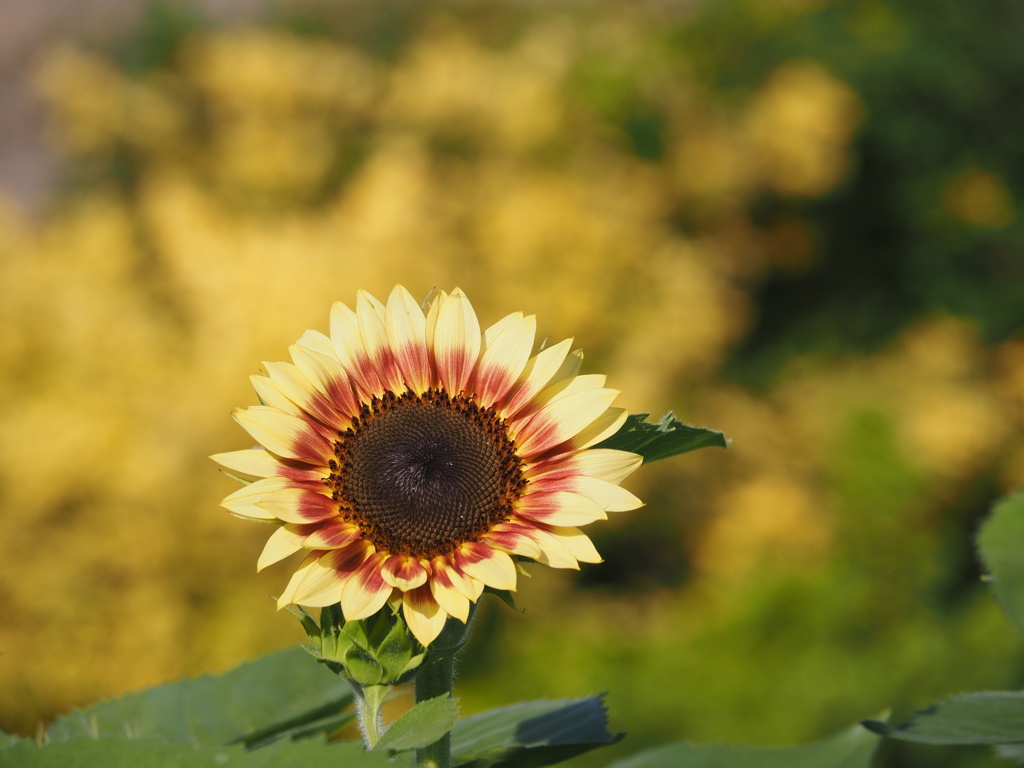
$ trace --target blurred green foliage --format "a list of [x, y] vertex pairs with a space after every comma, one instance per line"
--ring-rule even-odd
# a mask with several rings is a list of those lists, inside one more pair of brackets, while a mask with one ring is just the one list
[[[485, 610], [459, 680], [468, 712], [522, 698], [579, 696], [608, 689], [612, 724], [631, 733], [620, 754], [666, 739], [791, 742], [816, 738], [893, 706], [899, 714], [958, 690], [1020, 686], [1020, 643], [981, 588], [970, 536], [994, 497], [1024, 481], [1024, 266], [1021, 216], [1022, 11], [1018, 4], [708, 0], [704, 3], [434, 4], [380, 0], [290, 11], [242, 28], [216, 28], [176, 4], [153, 5], [141, 30], [104, 53], [60, 44], [42, 60], [37, 85], [51, 106], [69, 182], [58, 207], [37, 223], [6, 205], [0, 216], [0, 393], [3, 586], [12, 606], [0, 631], [0, 726], [22, 732], [76, 702], [236, 661], [301, 638], [265, 596], [284, 585], [283, 573], [251, 574], [264, 534], [224, 520], [215, 503], [232, 487], [202, 457], [245, 445], [227, 417], [232, 406], [253, 401], [244, 379], [309, 327], [324, 327], [330, 302], [403, 282], [415, 292], [461, 284], [485, 322], [518, 308], [538, 314], [542, 335], [573, 336], [634, 411], [676, 410], [684, 420], [723, 430], [733, 441], [728, 452], [703, 451], [644, 469], [631, 486], [649, 506], [614, 520], [595, 540], [608, 561], [574, 578], [540, 571], [520, 591], [524, 614]], [[39, 658], [40, 638], [76, 626], [75, 652]], [[950, 758], [891, 749], [885, 765], [950, 765]]]

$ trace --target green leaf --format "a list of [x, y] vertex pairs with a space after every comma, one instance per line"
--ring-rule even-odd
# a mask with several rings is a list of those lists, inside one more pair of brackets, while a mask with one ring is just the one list
[[990, 745], [1024, 743], [1024, 692], [977, 692], [958, 695], [937, 703], [913, 716], [897, 727], [876, 721], [867, 721], [863, 724], [875, 733], [899, 740], [936, 745]]
[[248, 750], [243, 745], [217, 746], [167, 742], [159, 739], [94, 738], [79, 736], [41, 747], [35, 742], [26, 740], [2, 752], [4, 768], [151, 768], [276, 768], [294, 765], [337, 765], [349, 768], [393, 768], [383, 756], [364, 752], [360, 743], [351, 742], [329, 743], [321, 739], [310, 739], [298, 742], [280, 741], [258, 750]]
[[771, 747], [755, 747], [744, 745], [693, 745], [681, 742], [643, 751], [629, 758], [612, 763], [608, 768], [868, 768], [878, 740], [863, 728], [856, 726], [848, 730], [824, 740], [801, 746]]
[[992, 514], [983, 526], [978, 537], [978, 545], [981, 557], [991, 576], [996, 597], [1013, 623], [1019, 630], [1024, 631], [1024, 493], [1018, 493], [1004, 499], [996, 505]]
[[251, 745], [288, 735], [307, 735], [314, 731], [329, 732], [350, 718], [341, 711], [351, 703], [352, 693], [348, 684], [325, 669], [299, 647], [268, 655], [242, 665], [222, 675], [183, 680], [103, 702], [61, 717], [49, 727], [48, 736], [53, 741], [66, 740], [82, 734], [96, 738], [111, 736], [133, 739], [153, 738], [204, 745], [221, 745], [238, 741]]
[[640, 454], [647, 463], [702, 448], [714, 446], [726, 448], [728, 443], [721, 432], [686, 425], [669, 412], [656, 423], [646, 421], [648, 413], [631, 414], [616, 434], [594, 447], [617, 449]]
[[524, 768], [552, 765], [601, 746], [612, 744], [620, 740], [624, 734], [611, 734], [607, 728], [607, 716], [601, 695], [579, 699], [545, 700], [519, 703], [487, 711], [459, 721], [453, 730], [452, 752], [455, 765], [482, 768], [493, 766]]
[[457, 700], [446, 694], [417, 704], [392, 724], [374, 747], [374, 751], [401, 751], [425, 747], [432, 744], [451, 731], [459, 717], [459, 706]]

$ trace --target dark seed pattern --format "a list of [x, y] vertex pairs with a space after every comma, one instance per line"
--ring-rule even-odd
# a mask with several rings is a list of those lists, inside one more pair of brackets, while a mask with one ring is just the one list
[[462, 543], [475, 540], [494, 525], [508, 519], [525, 487], [521, 459], [516, 455], [504, 421], [490, 408], [481, 408], [469, 397], [434, 388], [419, 396], [409, 391], [399, 395], [389, 392], [371, 399], [334, 444], [335, 459], [329, 463], [330, 474], [326, 481], [344, 519], [356, 524], [378, 551], [424, 558], [451, 553]]

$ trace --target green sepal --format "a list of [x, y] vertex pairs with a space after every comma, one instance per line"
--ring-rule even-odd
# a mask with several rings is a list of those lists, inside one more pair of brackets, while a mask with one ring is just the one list
[[382, 685], [384, 681], [384, 670], [382, 666], [370, 651], [353, 644], [346, 652], [342, 661], [346, 676], [362, 687]]
[[[515, 602], [514, 595], [510, 590], [498, 589], [486, 587], [484, 591], [485, 594], [491, 594], [500, 599], [503, 603], [514, 611], [521, 612]], [[522, 568], [520, 564], [517, 560], [516, 565], [518, 571]], [[525, 574], [525, 570], [520, 571]]]
[[395, 614], [394, 622], [387, 634], [377, 647], [376, 657], [384, 667], [385, 675], [397, 684], [401, 684], [408, 681], [419, 667], [426, 655], [421, 649], [420, 645], [409, 632], [401, 615]]
[[298, 606], [286, 605], [285, 609], [300, 622], [315, 650], [322, 653], [322, 645], [320, 628], [310, 614], [302, 608]]
[[407, 682], [413, 678], [424, 660], [426, 651], [411, 634], [400, 614], [386, 608], [369, 618], [346, 622], [339, 605], [322, 608], [319, 626], [305, 609], [289, 606], [288, 610], [302, 625], [312, 644], [307, 649], [317, 660], [335, 673], [344, 676], [359, 689], [371, 686], [388, 686]]

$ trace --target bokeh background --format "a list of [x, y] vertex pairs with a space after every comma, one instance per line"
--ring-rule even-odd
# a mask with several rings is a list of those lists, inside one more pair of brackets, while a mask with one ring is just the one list
[[[25, 734], [67, 707], [185, 675], [217, 670], [301, 639], [300, 627], [268, 599], [285, 585], [288, 567], [253, 573], [267, 529], [231, 519], [217, 504], [234, 486], [206, 455], [248, 446], [229, 411], [256, 400], [246, 379], [310, 327], [326, 330], [330, 303], [365, 288], [382, 298], [399, 281], [419, 295], [460, 284], [486, 323], [517, 309], [537, 314], [541, 335], [577, 338], [590, 372], [606, 372], [625, 406], [724, 430], [733, 444], [649, 466], [628, 483], [649, 504], [594, 528], [606, 563], [569, 574], [538, 568], [520, 590], [521, 613], [489, 605], [463, 663], [460, 690], [467, 712], [522, 699], [608, 692], [612, 726], [631, 733], [618, 752], [672, 739], [781, 743], [813, 739], [893, 707], [898, 716], [956, 691], [1022, 685], [1021, 646], [982, 585], [971, 536], [995, 498], [1024, 482], [1024, 142], [1024, 7], [1014, 1], [738, 0], [524, 3], [355, 0], [329, 6], [251, 2], [206, 5], [93, 3], [96, 20], [68, 12], [15, 58], [24, 93], [46, 113], [46, 129], [0, 159], [0, 205], [0, 728]], [[982, 754], [886, 751], [885, 764], [948, 765], [988, 760]]]

